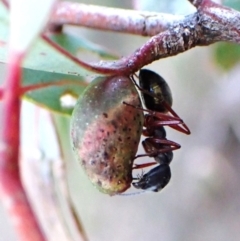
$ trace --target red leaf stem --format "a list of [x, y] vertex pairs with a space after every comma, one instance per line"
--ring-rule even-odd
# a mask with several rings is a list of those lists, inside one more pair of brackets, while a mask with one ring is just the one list
[[14, 54], [10, 60], [10, 63], [8, 67], [8, 73], [3, 91], [2, 92], [3, 114], [1, 117], [0, 148], [0, 194], [1, 200], [9, 214], [9, 216], [18, 235], [19, 240], [26, 241], [44, 241], [45, 239], [37, 223], [36, 217], [32, 211], [25, 192], [23, 188], [20, 175], [19, 164], [20, 124], [20, 91], [21, 69], [20, 64], [23, 56]]
[[0, 101], [3, 97], [3, 90], [4, 89], [0, 88]]

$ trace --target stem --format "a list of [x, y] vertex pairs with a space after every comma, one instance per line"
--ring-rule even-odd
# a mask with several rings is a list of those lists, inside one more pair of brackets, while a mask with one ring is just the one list
[[25, 241], [44, 241], [45, 239], [37, 223], [37, 221], [31, 208], [29, 203], [21, 181], [19, 167], [19, 155], [20, 133], [20, 86], [21, 70], [20, 63], [23, 57], [22, 54], [17, 54], [15, 53], [11, 55], [9, 67], [8, 68], [8, 75], [6, 79], [5, 87], [2, 93], [3, 107], [2, 124], [0, 132], [0, 193], [1, 199], [7, 211], [20, 240]]
[[93, 68], [95, 67], [87, 63], [80, 60], [69, 52], [63, 48], [59, 45], [57, 44], [49, 38], [46, 34], [42, 34], [42, 38], [50, 45], [58, 51], [74, 62], [83, 67], [89, 70], [90, 70], [98, 72], [98, 69], [100, 68]]
[[[76, 24], [82, 26], [126, 33], [130, 33], [142, 35], [152, 35], [152, 31], [147, 30], [148, 25], [156, 27], [160, 23], [157, 29], [163, 32], [158, 32], [143, 45], [130, 55], [115, 61], [101, 61], [98, 63], [89, 64], [80, 60], [66, 51], [60, 46], [52, 41], [45, 35], [42, 36], [47, 42], [63, 54], [82, 67], [95, 72], [107, 75], [131, 75], [143, 67], [157, 60], [179, 54], [197, 46], [206, 46], [221, 41], [226, 41], [240, 43], [240, 32], [239, 28], [240, 16], [240, 12], [213, 2], [210, 0], [189, 0], [193, 5], [197, 7], [198, 11], [193, 14], [173, 20], [161, 24], [161, 19], [158, 15], [154, 21], [153, 15], [145, 13], [142, 17], [145, 21], [139, 20], [139, 13], [130, 19], [128, 10], [120, 10], [121, 14], [118, 13], [119, 19], [115, 10], [110, 8], [106, 8], [89, 5], [88, 6], [75, 3], [70, 3], [66, 2], [58, 5], [51, 20], [51, 24], [58, 26], [65, 24]], [[126, 27], [126, 22], [130, 23], [131, 19], [132, 25], [130, 24], [129, 28]], [[138, 21], [140, 21], [140, 27], [138, 30]], [[130, 26], [135, 25], [135, 28]]]
[[4, 92], [2, 88], [0, 88], [0, 101], [3, 97], [3, 92]]
[[[30, 91], [33, 91], [38, 90], [44, 88], [55, 86], [73, 85], [81, 86], [85, 87], [88, 85], [85, 83], [83, 83], [79, 81], [71, 80], [59, 80], [59, 81], [44, 83], [29, 85], [21, 87], [21, 92], [20, 90], [21, 95], [23, 95]], [[1, 98], [1, 89], [0, 91], [0, 100]]]
[[140, 35], [145, 36], [152, 36], [166, 30], [171, 25], [176, 22], [183, 21], [184, 16], [180, 15], [176, 15], [163, 13], [140, 11], [114, 8], [99, 6], [63, 1], [58, 3], [55, 10], [52, 15], [50, 21], [50, 27], [52, 25], [59, 26], [63, 25], [68, 24], [87, 27], [100, 30], [104, 30], [128, 33]]

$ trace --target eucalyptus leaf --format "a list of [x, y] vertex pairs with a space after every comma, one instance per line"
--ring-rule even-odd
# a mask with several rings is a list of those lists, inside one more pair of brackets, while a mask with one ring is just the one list
[[91, 42], [86, 39], [80, 37], [69, 32], [70, 31], [66, 31], [64, 32], [63, 32], [51, 35], [50, 37], [53, 41], [57, 43], [65, 49], [66, 49], [71, 53], [78, 56], [78, 55], [82, 55], [82, 53], [88, 52], [93, 55], [106, 59], [116, 59], [120, 57], [115, 54], [110, 52], [110, 51], [99, 45]]
[[[23, 96], [30, 101], [50, 110], [64, 114], [71, 114], [74, 101], [83, 91], [89, 82], [94, 78], [96, 78], [96, 74], [80, 66], [55, 49], [39, 37], [34, 43], [22, 65], [23, 71], [22, 81], [24, 86], [32, 86], [36, 85], [40, 88], [30, 92]], [[83, 52], [91, 52], [103, 58], [111, 59], [116, 58], [116, 56], [97, 45], [89, 42], [89, 41], [79, 38], [67, 33], [55, 34], [57, 35], [52, 34], [51, 38], [74, 55], [77, 56], [79, 51]], [[7, 50], [9, 31], [8, 11], [2, 3], [0, 3], [0, 63], [5, 64], [7, 63]], [[41, 85], [46, 83], [51, 83], [53, 86], [41, 87]], [[72, 97], [72, 103], [68, 102]]]
[[[39, 105], [50, 110], [60, 113], [65, 114], [71, 114], [75, 103], [78, 97], [83, 91], [87, 85], [83, 77], [76, 76], [59, 73], [54, 73], [38, 70], [24, 68], [23, 73], [23, 80], [24, 86], [32, 85], [37, 83], [40, 84], [51, 83], [52, 85], [32, 91], [27, 92], [25, 96], [26, 99]], [[72, 100], [69, 104], [69, 99]]]
[[224, 5], [230, 7], [239, 11], [240, 9], [240, 1], [238, 0], [223, 0], [222, 3]]
[[216, 62], [222, 69], [227, 70], [228, 70], [235, 66], [240, 60], [240, 46], [236, 44], [228, 43], [219, 43], [214, 47], [214, 51], [213, 55]]

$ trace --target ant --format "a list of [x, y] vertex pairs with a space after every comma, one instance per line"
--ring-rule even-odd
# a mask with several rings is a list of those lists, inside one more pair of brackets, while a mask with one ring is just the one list
[[155, 162], [153, 162], [142, 164], [135, 164], [134, 169], [144, 168], [156, 164], [160, 164], [145, 174], [133, 179], [138, 180], [138, 181], [132, 183], [135, 188], [145, 190], [149, 190], [157, 192], [164, 188], [170, 180], [171, 176], [170, 164], [173, 158], [173, 150], [179, 149], [181, 146], [177, 143], [166, 139], [166, 132], [163, 126], [168, 126], [181, 132], [186, 134], [190, 134], [189, 128], [171, 107], [172, 105], [172, 96], [170, 88], [164, 79], [156, 73], [147, 69], [141, 69], [139, 73], [139, 86], [132, 76], [131, 78], [134, 83], [141, 93], [146, 109], [138, 107], [125, 103], [125, 104], [146, 112], [144, 122], [143, 135], [147, 137], [142, 143], [144, 149], [146, 154], [137, 155], [134, 159], [141, 157], [148, 156], [154, 158]]

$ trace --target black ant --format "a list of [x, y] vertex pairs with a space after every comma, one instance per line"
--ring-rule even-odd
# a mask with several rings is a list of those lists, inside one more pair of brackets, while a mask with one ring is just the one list
[[[186, 134], [190, 134], [190, 130], [187, 126], [171, 107], [172, 105], [172, 96], [171, 91], [167, 83], [161, 76], [150, 70], [145, 69], [141, 69], [139, 75], [139, 86], [132, 76], [132, 79], [134, 83], [141, 92], [146, 109], [133, 106], [133, 107], [147, 112], [145, 115], [143, 135], [147, 137], [142, 143], [146, 154], [138, 155], [134, 159], [145, 156], [153, 157], [156, 162], [147, 163], [133, 166], [133, 169], [144, 168], [158, 163], [159, 165], [140, 177], [134, 179], [139, 180], [132, 183], [135, 188], [144, 190], [159, 191], [167, 185], [171, 177], [171, 171], [169, 165], [173, 158], [173, 150], [179, 149], [181, 146], [177, 143], [166, 139], [166, 132], [163, 126], [168, 126]], [[128, 105], [130, 104], [124, 103]]]

